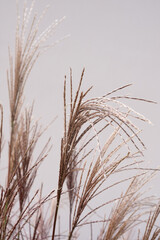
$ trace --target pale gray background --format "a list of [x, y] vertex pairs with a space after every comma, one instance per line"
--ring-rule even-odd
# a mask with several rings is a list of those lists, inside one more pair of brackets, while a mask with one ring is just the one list
[[[56, 18], [60, 18], [66, 15], [66, 20], [58, 27], [55, 35], [51, 38], [50, 43], [70, 33], [70, 37], [63, 41], [55, 47], [40, 57], [34, 68], [27, 84], [26, 93], [26, 103], [31, 102], [35, 98], [35, 118], [42, 117], [41, 121], [44, 125], [51, 121], [56, 115], [58, 118], [53, 125], [45, 135], [45, 139], [51, 135], [53, 139], [53, 150], [41, 169], [38, 178], [38, 182], [46, 180], [46, 192], [56, 186], [56, 181], [59, 156], [59, 148], [60, 138], [63, 132], [62, 111], [63, 82], [65, 73], [69, 78], [69, 68], [72, 67], [74, 83], [76, 88], [83, 67], [86, 68], [84, 88], [94, 85], [94, 87], [90, 96], [100, 96], [116, 88], [132, 82], [133, 86], [124, 91], [134, 96], [154, 100], [160, 103], [160, 96], [159, 92], [160, 84], [160, 0], [53, 0], [37, 0], [35, 8], [39, 13], [48, 2], [50, 7], [43, 23], [42, 30]], [[0, 64], [0, 101], [8, 108], [6, 74], [6, 70], [8, 66], [8, 44], [13, 50], [16, 18], [15, 0], [0, 0]], [[142, 137], [148, 149], [145, 154], [146, 162], [150, 161], [150, 166], [153, 167], [160, 165], [159, 153], [160, 119], [160, 105], [134, 102], [129, 102], [130, 105], [143, 114], [153, 122], [154, 126], [145, 125]], [[159, 175], [153, 183], [154, 192], [160, 197], [159, 188], [160, 175]], [[9, 116], [6, 108], [5, 110], [6, 126]]]

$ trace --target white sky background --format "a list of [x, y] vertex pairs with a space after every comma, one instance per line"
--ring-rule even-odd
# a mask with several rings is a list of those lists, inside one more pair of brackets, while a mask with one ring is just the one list
[[[52, 187], [56, 187], [56, 178], [58, 173], [59, 149], [60, 138], [63, 132], [63, 101], [63, 82], [65, 73], [69, 78], [69, 68], [72, 67], [73, 71], [73, 78], [75, 89], [79, 80], [82, 68], [85, 66], [86, 70], [83, 87], [85, 89], [93, 85], [94, 87], [90, 96], [100, 96], [114, 89], [129, 83], [133, 83], [133, 86], [122, 92], [133, 96], [150, 99], [159, 102], [159, 105], [138, 102], [128, 101], [128, 105], [130, 105], [143, 114], [153, 122], [155, 126], [145, 125], [142, 137], [148, 149], [145, 154], [146, 161], [150, 161], [150, 166], [155, 167], [160, 164], [159, 155], [160, 116], [160, 18], [160, 0], [154, 0], [82, 0], [37, 0], [35, 7], [40, 13], [45, 5], [49, 3], [50, 7], [42, 25], [42, 30], [56, 18], [66, 17], [65, 21], [58, 26], [57, 31], [50, 42], [52, 42], [63, 37], [69, 33], [71, 36], [40, 57], [33, 70], [26, 87], [26, 102], [31, 102], [35, 99], [35, 119], [42, 117], [41, 121], [44, 125], [51, 121], [56, 115], [58, 118], [45, 136], [46, 137], [51, 135], [53, 139], [53, 149], [49, 157], [43, 165], [39, 175], [39, 181], [46, 181], [47, 187], [47, 193]], [[0, 27], [1, 31], [0, 38], [0, 101], [8, 108], [8, 97], [6, 77], [6, 70], [8, 66], [8, 45], [14, 50], [14, 40], [16, 17], [16, 7], [15, 0], [0, 0]], [[159, 194], [159, 184], [160, 176], [158, 176], [153, 188], [155, 193]], [[6, 121], [9, 121], [8, 109], [5, 110]]]

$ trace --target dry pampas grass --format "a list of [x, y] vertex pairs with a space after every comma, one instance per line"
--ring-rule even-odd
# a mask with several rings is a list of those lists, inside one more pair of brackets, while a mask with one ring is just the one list
[[[109, 240], [124, 239], [133, 239], [133, 231], [135, 239], [151, 240], [160, 238], [160, 226], [157, 221], [160, 213], [159, 200], [149, 196], [145, 191], [145, 187], [159, 169], [144, 168], [141, 160], [145, 146], [139, 135], [141, 131], [138, 126], [138, 122], [150, 123], [150, 121], [122, 102], [128, 99], [151, 102], [140, 98], [139, 99], [117, 94], [131, 85], [126, 85], [100, 97], [89, 99], [88, 94], [91, 88], [83, 92], [82, 88], [85, 70], [83, 69], [77, 89], [74, 92], [72, 69], [70, 69], [70, 80], [65, 77], [63, 94], [64, 104], [64, 133], [61, 141], [59, 171], [57, 188], [46, 196], [42, 197], [42, 187], [33, 194], [31, 190], [41, 163], [48, 157], [51, 145], [49, 139], [43, 149], [39, 152], [39, 156], [35, 159], [34, 152], [38, 142], [45, 130], [40, 126], [38, 121], [34, 122], [32, 117], [33, 113], [33, 104], [30, 108], [25, 107], [24, 94], [26, 82], [37, 59], [49, 47], [46, 42], [54, 32], [56, 27], [63, 19], [57, 20], [50, 24], [45, 31], [39, 34], [38, 30], [46, 10], [39, 16], [32, 14], [35, 2], [33, 0], [29, 9], [24, 3], [23, 17], [17, 16], [17, 22], [14, 57], [9, 49], [9, 68], [7, 75], [10, 109], [10, 133], [8, 149], [8, 156], [4, 157], [8, 159], [7, 184], [0, 186], [0, 239], [4, 240], [15, 239], [28, 239], [33, 240], [52, 239], [75, 239], [80, 238], [81, 229], [88, 227], [91, 239], [103, 239]], [[65, 225], [66, 229], [61, 228], [63, 214], [60, 210], [62, 195], [68, 197], [68, 209], [65, 214], [68, 214], [68, 221]], [[2, 159], [4, 133], [3, 128], [3, 113], [5, 106], [0, 105], [0, 155]], [[93, 226], [100, 230], [93, 237]], [[50, 208], [50, 203], [55, 201], [54, 207]], [[68, 97], [68, 85], [70, 93]]]

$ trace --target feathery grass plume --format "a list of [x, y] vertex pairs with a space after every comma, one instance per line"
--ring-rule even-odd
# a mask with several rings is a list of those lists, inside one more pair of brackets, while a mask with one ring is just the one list
[[[39, 165], [47, 156], [50, 149], [49, 145], [51, 140], [48, 140], [42, 151], [39, 151], [39, 155], [35, 159], [34, 151], [38, 141], [44, 131], [40, 126], [38, 122], [34, 122], [32, 118], [33, 107], [24, 110], [24, 89], [30, 73], [38, 57], [49, 47], [44, 45], [53, 33], [54, 33], [56, 26], [64, 19], [56, 20], [52, 23], [41, 33], [39, 33], [39, 26], [46, 12], [47, 6], [39, 17], [35, 14], [32, 15], [33, 9], [35, 4], [35, 0], [32, 0], [29, 9], [24, 2], [23, 15], [21, 19], [18, 10], [18, 3], [17, 6], [17, 23], [15, 41], [15, 52], [13, 58], [9, 48], [9, 69], [7, 72], [7, 77], [10, 108], [10, 134], [8, 156], [8, 164], [7, 185], [4, 189], [1, 185], [0, 194], [0, 239], [23, 239], [23, 235], [25, 235], [25, 225], [30, 225], [29, 222], [36, 211], [39, 205], [35, 205], [36, 198], [38, 191], [29, 199], [30, 190], [36, 176]], [[0, 155], [2, 148], [3, 118], [3, 108], [0, 103], [0, 112], [1, 116], [0, 121]], [[45, 202], [43, 198], [41, 204]], [[17, 201], [18, 199], [19, 207]]]
[[[15, 57], [14, 62], [9, 49], [9, 55], [10, 69], [7, 73], [8, 84], [10, 103], [11, 127], [10, 139], [9, 146], [9, 156], [8, 179], [8, 184], [9, 186], [11, 176], [14, 171], [16, 164], [13, 159], [15, 144], [19, 125], [20, 117], [21, 112], [24, 99], [23, 95], [26, 82], [33, 67], [37, 59], [40, 55], [46, 48], [44, 44], [55, 30], [55, 27], [64, 19], [58, 20], [60, 21], [56, 20], [40, 34], [38, 32], [40, 23], [47, 9], [46, 8], [39, 17], [35, 14], [31, 20], [31, 17], [35, 1], [33, 0], [29, 9], [24, 5], [24, 12], [22, 20], [22, 24], [19, 13], [17, 13], [17, 26], [16, 30], [15, 51]], [[29, 21], [31, 22], [29, 26]]]
[[[30, 221], [32, 216], [35, 212], [35, 197], [37, 196], [38, 192], [37, 190], [35, 194], [28, 203], [26, 203], [27, 197], [28, 199], [30, 189], [34, 180], [38, 168], [43, 159], [47, 157], [48, 153], [48, 145], [49, 141], [47, 143], [35, 162], [35, 163], [28, 167], [25, 161], [23, 165], [23, 162], [25, 158], [21, 160], [19, 164], [16, 169], [17, 175], [16, 173], [17, 178], [13, 178], [8, 189], [8, 186], [6, 190], [1, 189], [1, 209], [0, 214], [1, 218], [0, 225], [0, 233], [1, 239], [11, 239], [11, 236], [14, 240], [13, 236], [18, 236], [19, 232], [21, 234], [23, 233], [23, 229], [28, 222], [26, 219], [29, 216]], [[20, 201], [19, 202], [19, 206], [17, 205], [16, 200]], [[35, 142], [32, 142], [34, 147]], [[44, 201], [44, 200], [40, 202], [42, 202], [41, 205]]]
[[[129, 163], [118, 169], [119, 166], [128, 159], [135, 158], [140, 152], [142, 155], [143, 148], [146, 147], [138, 135], [140, 131], [137, 126], [132, 123], [131, 118], [135, 118], [150, 123], [150, 121], [121, 102], [115, 97], [107, 97], [110, 95], [128, 86], [127, 85], [108, 94], [102, 97], [85, 100], [85, 98], [91, 88], [85, 92], [81, 91], [81, 87], [84, 74], [84, 69], [83, 69], [79, 84], [74, 98], [73, 99], [72, 80], [72, 69], [70, 72], [70, 105], [69, 117], [68, 117], [66, 97], [66, 76], [64, 83], [64, 135], [61, 141], [61, 154], [57, 195], [57, 203], [53, 227], [52, 239], [54, 239], [59, 206], [64, 183], [67, 179], [67, 183], [69, 194], [69, 201], [74, 196], [72, 200], [72, 209], [74, 209], [72, 219], [70, 218], [71, 231], [69, 233], [69, 239], [73, 237], [73, 232], [78, 225], [89, 215], [95, 211], [93, 210], [81, 219], [81, 216], [91, 200], [99, 195], [98, 190], [110, 176], [119, 171], [125, 171], [125, 169], [129, 164], [133, 165], [133, 162]], [[92, 160], [90, 155], [94, 148], [87, 150], [93, 138], [97, 140], [98, 149], [99, 155], [95, 161]], [[99, 134], [106, 131], [110, 127], [113, 129], [111, 134], [101, 150], [99, 141]], [[83, 141], [87, 135], [93, 129], [94, 135], [87, 140]], [[120, 154], [120, 150], [126, 148], [128, 149], [126, 154]], [[96, 129], [96, 125], [104, 123], [98, 131]], [[129, 146], [130, 142], [135, 150], [131, 151]], [[69, 190], [72, 188], [77, 190], [75, 194]], [[122, 142], [116, 143], [117, 137], [120, 137], [121, 141]], [[85, 155], [82, 156], [82, 152], [87, 151]]]
[[77, 182], [78, 170], [80, 170], [76, 168], [77, 163], [76, 161], [76, 157], [75, 159], [76, 152], [75, 155], [73, 153], [73, 162], [72, 160], [69, 166], [69, 173], [67, 177], [67, 186], [69, 197], [69, 207], [70, 205], [69, 212], [69, 232], [71, 229], [71, 221], [72, 209], [76, 195], [77, 189]]
[[148, 202], [147, 199], [142, 198], [142, 192], [139, 191], [142, 190], [143, 185], [147, 183], [149, 181], [150, 177], [151, 176], [145, 176], [149, 174], [145, 172], [144, 176], [140, 177], [135, 177], [132, 181], [124, 195], [121, 196], [121, 198], [116, 205], [111, 211], [111, 215], [108, 222], [108, 226], [106, 227], [106, 231], [103, 239], [110, 239], [114, 240], [121, 239], [124, 233], [125, 233], [131, 229], [139, 223], [140, 224], [138, 221], [142, 215], [146, 214], [146, 212], [142, 212], [143, 207], [149, 207], [144, 205]]
[[32, 239], [49, 239], [50, 237], [50, 232], [52, 224], [53, 216], [52, 210], [50, 213], [50, 205], [48, 209], [44, 209], [44, 205], [42, 203], [42, 193], [43, 185], [42, 185], [40, 193], [39, 202], [39, 207], [36, 212], [36, 217], [34, 227], [33, 235]]
[[28, 111], [26, 109], [25, 114], [25, 116], [24, 116], [20, 119], [20, 123], [17, 142], [15, 150], [15, 161], [17, 161], [17, 166], [16, 171], [17, 181], [19, 185], [19, 196], [20, 212], [22, 212], [23, 208], [24, 205], [33, 182], [36, 175], [36, 171], [35, 167], [33, 173], [28, 174], [28, 170], [30, 169], [31, 162], [33, 157], [32, 155], [37, 142], [40, 136], [40, 134], [37, 129], [38, 125], [36, 124], [34, 125], [32, 129], [31, 128], [31, 124], [32, 110], [34, 109], [32, 109]]
[[157, 220], [160, 215], [160, 202], [159, 202], [156, 207], [154, 211], [150, 212], [146, 226], [144, 234], [142, 238], [142, 240], [147, 240], [152, 239], [150, 240], [155, 240], [160, 238], [160, 226], [157, 226], [156, 223]]
[[[38, 194], [39, 190], [37, 190], [29, 202], [26, 206], [21, 214], [12, 225], [11, 229], [9, 230], [7, 235], [5, 239], [9, 240], [12, 239], [17, 239], [17, 237], [21, 236], [22, 240], [26, 232], [27, 228], [24, 227], [27, 225], [28, 225], [30, 236], [34, 236], [39, 234], [38, 232], [37, 234], [36, 228], [37, 226], [30, 223], [34, 214], [36, 214], [40, 207], [48, 200], [50, 196], [53, 192], [48, 195], [48, 196], [44, 198], [40, 201], [35, 203], [34, 202], [35, 199]], [[35, 239], [32, 237], [30, 237], [30, 239]], [[28, 237], [27, 238], [28, 240], [29, 235], [27, 234]], [[33, 231], [33, 235], [32, 233]], [[37, 222], [36, 223], [37, 225]]]

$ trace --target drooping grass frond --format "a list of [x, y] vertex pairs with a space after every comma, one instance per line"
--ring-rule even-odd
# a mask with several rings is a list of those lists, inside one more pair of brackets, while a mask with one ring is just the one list
[[[150, 122], [144, 116], [138, 113], [114, 97], [109, 98], [107, 97], [117, 91], [114, 91], [100, 98], [94, 98], [89, 100], [85, 100], [87, 94], [90, 89], [85, 92], [81, 91], [81, 87], [84, 74], [84, 69], [74, 98], [73, 97], [72, 74], [72, 70], [70, 70], [70, 112], [68, 115], [66, 97], [66, 78], [65, 76], [64, 89], [64, 136], [61, 142], [61, 156], [59, 174], [57, 197], [57, 204], [54, 222], [52, 239], [54, 239], [57, 215], [64, 183], [67, 179], [67, 187], [68, 187], [70, 203], [72, 197], [72, 209], [74, 209], [72, 219], [70, 219], [70, 226], [73, 225], [69, 234], [69, 239], [71, 238], [75, 229], [90, 213], [86, 214], [86, 217], [81, 218], [82, 213], [84, 212], [89, 203], [97, 194], [98, 189], [116, 172], [125, 170], [124, 162], [135, 157], [135, 151], [141, 154], [145, 145], [138, 135], [140, 131], [138, 127], [132, 122], [131, 118], [136, 118], [146, 122]], [[86, 154], [83, 157], [81, 153], [87, 150], [93, 140], [97, 141], [98, 156], [96, 160], [92, 160], [90, 154], [94, 149], [88, 150]], [[100, 133], [104, 132], [108, 129], [112, 128], [112, 132], [102, 149], [100, 145], [99, 138]], [[95, 134], [86, 141], [85, 139], [92, 130]], [[106, 123], [97, 132], [96, 127], [101, 123]], [[128, 152], [122, 156], [122, 152], [121, 149], [124, 149], [127, 148]], [[131, 152], [129, 145], [132, 144], [132, 148], [136, 150]], [[116, 141], [119, 136], [121, 140], [118, 145]], [[129, 166], [127, 162], [125, 166]], [[123, 167], [120, 168], [121, 164]]]
[[137, 225], [138, 218], [139, 219], [144, 213], [139, 211], [145, 206], [144, 204], [145, 202], [140, 191], [142, 187], [147, 180], [145, 175], [142, 177], [135, 177], [129, 186], [125, 194], [121, 196], [121, 198], [116, 205], [115, 208], [112, 209], [110, 218], [109, 223], [106, 229], [107, 229], [105, 235], [104, 234], [104, 239], [108, 239], [115, 240], [120, 239], [123, 235], [125, 233], [129, 230], [135, 225]]

